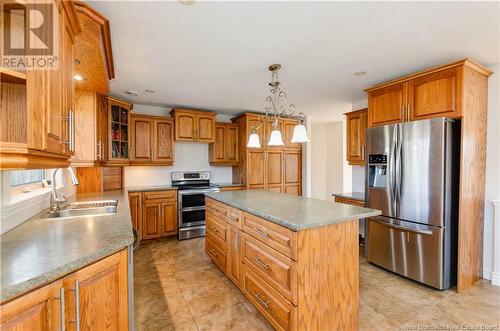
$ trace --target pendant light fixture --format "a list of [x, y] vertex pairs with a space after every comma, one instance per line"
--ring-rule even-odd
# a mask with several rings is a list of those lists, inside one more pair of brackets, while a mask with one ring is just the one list
[[[269, 82], [270, 89], [270, 93], [265, 102], [265, 115], [259, 116], [259, 124], [253, 127], [247, 145], [250, 148], [260, 148], [261, 145], [257, 131], [263, 124], [265, 122], [272, 122], [272, 131], [267, 146], [283, 146], [284, 144], [281, 132], [279, 129], [279, 120], [282, 118], [291, 118], [295, 112], [295, 105], [291, 104], [286, 107], [286, 101], [287, 97], [286, 92], [281, 89], [278, 72], [281, 67], [281, 64], [274, 64], [269, 66], [269, 70], [272, 74], [271, 82]], [[294, 127], [293, 136], [291, 140], [292, 143], [302, 143], [309, 142], [305, 126], [303, 125], [304, 117], [304, 113], [299, 113], [300, 119], [300, 123]]]

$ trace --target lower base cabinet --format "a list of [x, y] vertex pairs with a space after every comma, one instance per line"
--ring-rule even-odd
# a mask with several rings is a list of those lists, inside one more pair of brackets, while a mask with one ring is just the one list
[[177, 234], [178, 225], [177, 212], [177, 192], [174, 190], [167, 190], [165, 191], [130, 192], [129, 199], [132, 221], [134, 228], [138, 230], [141, 234], [141, 239], [150, 239], [173, 235]]
[[205, 240], [205, 251], [212, 260], [244, 294], [276, 330], [358, 330], [359, 293], [359, 266], [358, 219], [326, 226], [293, 231], [210, 198], [206, 198], [207, 233]]
[[84, 331], [103, 330], [114, 330], [123, 331], [128, 330], [128, 254], [126, 249], [79, 270], [63, 278], [1, 305], [0, 310], [0, 330], [30, 331], [35, 330], [80, 330]]

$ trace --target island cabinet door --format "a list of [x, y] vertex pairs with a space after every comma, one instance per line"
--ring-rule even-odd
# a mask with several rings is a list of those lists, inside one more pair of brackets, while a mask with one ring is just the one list
[[0, 330], [5, 331], [27, 331], [38, 330], [42, 331], [63, 330], [61, 314], [61, 292], [64, 293], [63, 285], [63, 281], [56, 281], [39, 289], [29, 293], [5, 304], [0, 307]]
[[64, 283], [66, 291], [66, 330], [72, 330], [93, 331], [98, 330], [123, 331], [128, 329], [128, 304], [127, 253], [128, 251], [124, 250], [82, 269], [72, 274], [64, 279]]
[[227, 274], [230, 279], [240, 288], [241, 267], [240, 252], [240, 245], [241, 237], [240, 230], [236, 227], [232, 225], [228, 225], [228, 259]]

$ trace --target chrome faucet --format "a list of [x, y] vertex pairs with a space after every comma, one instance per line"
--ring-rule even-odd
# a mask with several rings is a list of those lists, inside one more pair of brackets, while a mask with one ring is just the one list
[[[61, 168], [57, 168], [53, 171], [52, 175], [52, 179], [51, 183], [52, 187], [51, 194], [50, 206], [50, 210], [55, 211], [62, 209], [60, 205], [66, 202], [67, 201], [66, 197], [62, 194], [59, 198], [56, 188], [57, 187], [56, 182], [56, 175], [58, 171]], [[79, 185], [79, 181], [73, 169], [74, 168], [68, 167], [67, 169], [69, 172], [71, 176], [71, 181], [73, 186], [77, 186]]]

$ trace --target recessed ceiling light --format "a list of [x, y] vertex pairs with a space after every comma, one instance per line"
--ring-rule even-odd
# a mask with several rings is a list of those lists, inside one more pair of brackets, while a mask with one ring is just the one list
[[353, 74], [356, 76], [362, 76], [368, 73], [365, 71], [360, 71]]
[[86, 78], [78, 74], [77, 74], [73, 76], [73, 79], [77, 81], [81, 81], [86, 80]]
[[195, 0], [178, 0], [178, 2], [184, 5], [193, 5], [195, 2]]
[[124, 92], [127, 94], [135, 97], [139, 95], [139, 93], [135, 91], [131, 90]]
[[146, 92], [149, 93], [155, 93], [155, 91], [156, 90], [147, 88], [143, 90]]

